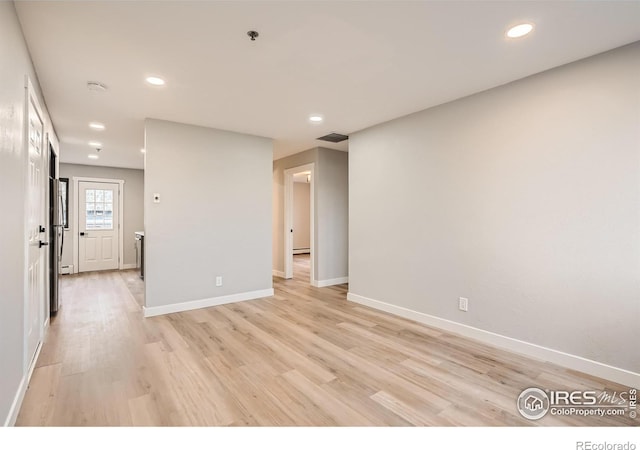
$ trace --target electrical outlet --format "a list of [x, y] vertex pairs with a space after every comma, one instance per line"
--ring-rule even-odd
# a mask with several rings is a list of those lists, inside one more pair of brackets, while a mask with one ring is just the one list
[[459, 297], [459, 310], [466, 312], [468, 311], [468, 299], [463, 297]]
[[216, 286], [219, 287], [223, 285], [222, 276], [217, 276], [216, 279]]

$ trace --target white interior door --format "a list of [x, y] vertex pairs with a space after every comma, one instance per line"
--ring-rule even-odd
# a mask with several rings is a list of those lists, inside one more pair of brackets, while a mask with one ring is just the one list
[[79, 256], [78, 260], [80, 272], [119, 269], [119, 198], [119, 183], [87, 182], [82, 181], [78, 183], [79, 188], [78, 197], [78, 222], [79, 243], [78, 248]]
[[29, 84], [27, 96], [28, 105], [27, 116], [28, 174], [27, 228], [28, 252], [25, 314], [26, 366], [30, 364], [34, 357], [41, 339], [42, 325], [44, 318], [44, 294], [45, 252], [43, 247], [48, 231], [44, 227], [44, 176], [43, 172], [44, 160], [44, 123], [42, 114], [32, 90]]

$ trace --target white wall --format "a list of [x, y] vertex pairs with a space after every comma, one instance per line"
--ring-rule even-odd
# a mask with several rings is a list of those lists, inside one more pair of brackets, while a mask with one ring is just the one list
[[[367, 129], [350, 136], [350, 293], [442, 318], [634, 372], [640, 372], [640, 359], [637, 347], [640, 334], [640, 43], [557, 68], [507, 85]], [[458, 311], [459, 296], [469, 297], [469, 312]]]
[[310, 249], [310, 183], [302, 182], [295, 182], [293, 192], [293, 201], [294, 205], [293, 218], [293, 249]]
[[60, 163], [59, 170], [59, 176], [69, 178], [69, 229], [65, 231], [65, 237], [62, 262], [63, 266], [73, 264], [73, 254], [76, 250], [73, 246], [73, 235], [75, 227], [73, 220], [73, 188], [73, 177], [86, 177], [124, 180], [123, 212], [123, 223], [124, 251], [123, 260], [126, 265], [136, 264], [136, 253], [134, 232], [144, 230], [143, 209], [144, 175], [143, 170]]
[[284, 170], [311, 163], [315, 163], [314, 202], [316, 210], [315, 219], [314, 265], [316, 269], [316, 281], [324, 281], [348, 277], [348, 204], [349, 200], [348, 163], [349, 153], [318, 147], [274, 161], [273, 168], [273, 270], [284, 273]]
[[345, 152], [323, 148], [319, 148], [316, 175], [318, 182], [315, 186], [317, 193], [317, 226], [316, 231], [319, 243], [317, 269], [318, 280], [328, 280], [345, 278], [349, 276], [348, 257], [349, 244], [348, 240], [349, 228], [349, 183], [348, 166], [349, 154]]
[[[147, 314], [170, 311], [172, 307], [166, 306], [180, 304], [175, 308], [191, 308], [196, 304], [184, 305], [188, 302], [261, 292], [272, 290], [271, 259], [271, 191], [272, 143], [270, 139], [183, 124], [147, 119], [145, 123], [145, 282]], [[223, 286], [215, 287], [215, 276], [223, 276]], [[160, 193], [161, 203], [153, 203], [153, 193]]]
[[[40, 89], [12, 2], [0, 2], [0, 96], [0, 209], [3, 213], [0, 222], [0, 333], [0, 365], [1, 369], [0, 384], [0, 424], [12, 424], [18, 409], [20, 397], [26, 388], [27, 374], [24, 365], [24, 292], [26, 280], [26, 267], [25, 208], [27, 204], [26, 186], [27, 156], [23, 140], [25, 99], [25, 75], [29, 75], [37, 94], [45, 116], [45, 127], [48, 133], [53, 133], [52, 127]], [[49, 161], [44, 161], [43, 184], [47, 179], [46, 167]]]

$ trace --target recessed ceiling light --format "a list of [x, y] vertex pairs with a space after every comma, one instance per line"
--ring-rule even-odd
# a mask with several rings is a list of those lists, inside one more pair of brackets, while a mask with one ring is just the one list
[[145, 148], [141, 148], [140, 151], [142, 153], [146, 153], [146, 149]]
[[517, 38], [522, 37], [530, 33], [533, 29], [533, 24], [529, 23], [523, 23], [512, 27], [506, 32], [507, 37], [512, 38]]
[[90, 128], [96, 130], [103, 130], [105, 129], [105, 125], [101, 123], [97, 122], [93, 122], [89, 123], [89, 125]]
[[161, 86], [165, 85], [165, 80], [161, 78], [153, 76], [151, 76], [146, 78], [146, 82], [152, 85], [157, 86]]
[[98, 155], [94, 154], [89, 154], [88, 157], [90, 159], [96, 160], [100, 157]]
[[90, 82], [87, 82], [87, 88], [90, 90], [94, 91], [103, 92], [107, 91], [107, 86], [99, 82], [92, 81], [88, 81]]
[[309, 116], [309, 120], [311, 123], [315, 123], [317, 124], [323, 122], [323, 116], [318, 114], [313, 114]]
[[102, 147], [102, 143], [95, 141], [92, 141], [88, 142], [88, 145], [98, 148], [98, 147]]

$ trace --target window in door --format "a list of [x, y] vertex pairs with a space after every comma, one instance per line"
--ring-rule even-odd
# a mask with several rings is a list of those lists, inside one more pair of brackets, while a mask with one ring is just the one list
[[113, 190], [107, 189], [86, 189], [86, 230], [113, 230]]

